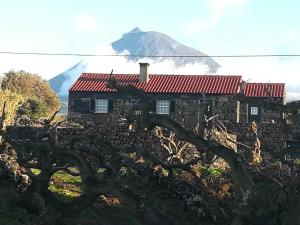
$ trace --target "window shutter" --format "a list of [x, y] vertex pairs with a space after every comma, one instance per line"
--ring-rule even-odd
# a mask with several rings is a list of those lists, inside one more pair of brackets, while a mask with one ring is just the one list
[[150, 113], [156, 114], [156, 110], [157, 106], [156, 108], [157, 102], [156, 100], [151, 100], [150, 102], [150, 106], [149, 104], [150, 108], [148, 109]]
[[261, 122], [262, 112], [262, 107], [258, 107], [258, 117], [257, 122]]
[[108, 112], [113, 112], [113, 100], [111, 99], [109, 99], [108, 104]]
[[171, 100], [173, 101], [170, 101], [170, 113], [175, 113], [175, 104], [176, 104], [175, 100]]
[[95, 112], [95, 99], [93, 98], [91, 99], [90, 100], [90, 112]]
[[157, 108], [156, 110], [157, 106], [157, 102], [158, 101], [154, 100], [152, 102], [152, 108], [151, 109], [153, 113], [157, 113], [156, 112]]

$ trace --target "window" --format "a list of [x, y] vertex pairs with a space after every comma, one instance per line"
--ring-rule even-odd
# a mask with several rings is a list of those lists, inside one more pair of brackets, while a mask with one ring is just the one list
[[170, 112], [170, 101], [166, 100], [157, 100], [156, 103], [156, 113], [159, 114], [169, 114]]
[[88, 113], [89, 111], [89, 105], [90, 100], [86, 98], [73, 98], [72, 101], [71, 105], [72, 109], [73, 112]]
[[251, 115], [258, 115], [258, 107], [251, 107], [250, 110]]
[[98, 113], [108, 113], [108, 99], [96, 99], [95, 102], [95, 112]]

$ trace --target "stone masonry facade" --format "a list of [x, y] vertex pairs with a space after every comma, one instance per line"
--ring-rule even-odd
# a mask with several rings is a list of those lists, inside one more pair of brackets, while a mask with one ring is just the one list
[[[247, 136], [249, 129], [248, 108], [248, 104], [234, 100], [231, 96], [221, 95], [184, 94], [153, 94], [149, 95], [153, 100], [164, 99], [174, 101], [175, 108], [174, 112], [171, 112], [168, 116], [176, 121], [188, 130], [192, 131], [201, 136], [206, 126], [205, 119], [211, 116], [218, 115], [217, 119], [221, 121], [228, 129], [229, 133], [237, 135], [237, 141], [247, 144]], [[116, 93], [100, 93], [94, 92], [84, 93], [70, 93], [69, 108], [69, 117], [74, 121], [84, 121], [88, 124], [95, 125], [104, 130], [110, 129], [109, 133], [114, 132], [115, 129], [118, 130], [123, 118], [138, 105], [138, 100], [129, 95], [120, 95]], [[287, 126], [283, 120], [283, 113], [277, 111], [264, 109], [260, 105], [261, 115], [261, 120], [258, 124], [259, 132], [262, 144], [262, 148], [273, 149], [277, 151], [284, 148], [286, 144], [286, 140], [292, 140], [295, 136], [295, 129]], [[91, 98], [105, 98], [110, 99], [113, 103], [113, 110], [109, 113], [95, 113], [89, 110]], [[86, 112], [73, 110], [75, 100], [85, 102]], [[275, 102], [279, 102], [282, 100], [275, 98], [271, 100]], [[261, 98], [260, 101], [270, 101], [270, 99], [265, 99]]]
[[[150, 96], [153, 101], [161, 99], [173, 101], [174, 103], [174, 112], [170, 112], [169, 117], [173, 119], [187, 129], [202, 134], [205, 127], [205, 116], [208, 118], [214, 115], [218, 115], [218, 119], [223, 121], [238, 122], [238, 115], [239, 105], [237, 101], [231, 100], [229, 96], [209, 95], [204, 96], [199, 94], [190, 95], [184, 94], [161, 94], [157, 95], [153, 94]], [[85, 120], [87, 121], [91, 121], [96, 124], [101, 124], [103, 127], [107, 126], [114, 127], [120, 119], [126, 117], [131, 110], [135, 109], [138, 102], [134, 97], [128, 95], [124, 96], [121, 96], [114, 93], [70, 93], [69, 108], [69, 118], [75, 121]], [[95, 113], [88, 110], [91, 106], [89, 99], [93, 98], [103, 98], [110, 99], [113, 103], [113, 110], [109, 113]], [[74, 110], [74, 102], [86, 101], [85, 107], [87, 110], [83, 112], [81, 110]]]

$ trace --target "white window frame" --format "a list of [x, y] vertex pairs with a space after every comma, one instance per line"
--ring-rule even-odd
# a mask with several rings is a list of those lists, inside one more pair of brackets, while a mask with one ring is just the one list
[[95, 99], [95, 113], [108, 113], [108, 101], [109, 103], [108, 99]]
[[157, 100], [156, 103], [156, 113], [159, 114], [170, 114], [170, 101], [168, 100]]
[[250, 110], [250, 114], [253, 115], [257, 116], [259, 112], [259, 111], [258, 107], [255, 107], [251, 106]]

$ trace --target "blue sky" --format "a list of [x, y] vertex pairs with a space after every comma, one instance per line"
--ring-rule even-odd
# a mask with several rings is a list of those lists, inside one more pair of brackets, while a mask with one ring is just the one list
[[[121, 37], [123, 33], [127, 32], [138, 26], [145, 31], [153, 30], [163, 32], [180, 42], [197, 49], [209, 55], [260, 54], [300, 54], [300, 36], [299, 17], [300, 1], [266, 0], [192, 0], [188, 1], [152, 0], [112, 0], [108, 1], [88, 0], [2, 0], [0, 10], [0, 51], [78, 53], [107, 53], [107, 45]], [[216, 59], [222, 67], [219, 73], [228, 74], [241, 74], [252, 81], [265, 81], [284, 82], [288, 84], [290, 93], [297, 92], [300, 82], [298, 75], [300, 64], [300, 57], [298, 58], [247, 59]], [[30, 72], [37, 72], [47, 79], [52, 77], [67, 69], [82, 59], [78, 57], [54, 57], [1, 55], [0, 73], [6, 72], [11, 69], [24, 69]], [[97, 59], [98, 62], [104, 62], [112, 66], [115, 61], [114, 59]], [[192, 68], [186, 68], [186, 73], [200, 73]], [[132, 66], [122, 64], [124, 70]], [[163, 66], [158, 66], [162, 71]]]

